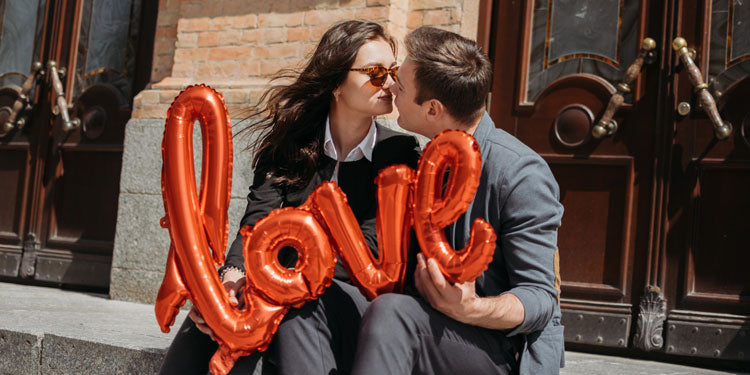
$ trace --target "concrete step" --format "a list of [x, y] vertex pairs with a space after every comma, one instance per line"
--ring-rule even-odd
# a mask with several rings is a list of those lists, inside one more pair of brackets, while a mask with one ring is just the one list
[[[162, 333], [157, 324], [152, 305], [109, 300], [107, 296], [48, 288], [5, 283], [0, 283], [0, 374], [26, 375], [55, 374], [156, 374], [174, 335], [175, 328], [168, 334]], [[606, 374], [610, 375], [641, 374], [656, 374], [671, 375], [686, 374], [707, 375], [732, 373], [665, 363], [567, 351], [566, 356], [567, 367], [560, 372], [564, 375], [583, 374]], [[179, 327], [187, 314], [183, 311], [178, 315], [175, 326]]]

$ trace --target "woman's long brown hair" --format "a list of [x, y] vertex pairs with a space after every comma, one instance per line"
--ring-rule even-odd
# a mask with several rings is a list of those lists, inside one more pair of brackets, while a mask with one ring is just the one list
[[325, 119], [329, 112], [334, 90], [342, 84], [354, 62], [360, 47], [370, 40], [383, 39], [389, 43], [396, 55], [396, 46], [394, 41], [379, 24], [352, 20], [338, 23], [326, 31], [307, 64], [301, 72], [285, 69], [276, 74], [271, 81], [290, 80], [292, 84], [278, 84], [273, 86], [263, 94], [258, 104], [250, 108], [249, 125], [239, 132], [249, 135], [262, 134], [248, 147], [255, 151], [253, 164], [255, 168], [263, 160], [264, 170], [258, 172], [273, 176], [275, 186], [301, 186], [308, 182], [317, 169], [318, 159], [322, 152], [322, 145], [325, 127]]

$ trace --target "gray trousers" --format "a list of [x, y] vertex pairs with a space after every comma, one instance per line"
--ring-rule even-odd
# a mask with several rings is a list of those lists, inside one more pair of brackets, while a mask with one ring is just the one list
[[[291, 309], [280, 325], [267, 353], [256, 353], [238, 360], [230, 374], [253, 374], [262, 355], [264, 374], [407, 374], [509, 374], [517, 372], [516, 347], [500, 332], [460, 323], [433, 309], [421, 298], [396, 294], [385, 294], [368, 303], [354, 286], [335, 280], [318, 300], [309, 302], [300, 309]], [[161, 374], [206, 374], [209, 360], [217, 348], [216, 344], [198, 330], [190, 319], [186, 319], [170, 347], [161, 370]]]
[[[322, 296], [298, 309], [290, 309], [275, 334], [267, 353], [256, 353], [239, 359], [229, 374], [259, 374], [258, 362], [262, 360], [262, 374], [323, 374], [350, 373], [357, 341], [357, 334], [362, 315], [367, 308], [368, 302], [359, 292], [355, 286], [335, 280]], [[192, 320], [187, 317], [179, 330], [168, 350], [159, 374], [207, 374], [210, 359], [218, 347], [209, 337], [198, 330]]]
[[517, 364], [516, 355], [518, 348], [500, 332], [458, 322], [435, 310], [421, 298], [396, 294], [386, 294], [377, 298], [371, 303], [362, 320], [352, 373], [365, 375], [376, 374], [509, 374], [517, 372]]

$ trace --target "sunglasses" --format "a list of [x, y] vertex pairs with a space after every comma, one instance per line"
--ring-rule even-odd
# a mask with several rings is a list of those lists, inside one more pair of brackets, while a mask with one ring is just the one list
[[361, 68], [353, 68], [349, 71], [354, 71], [365, 72], [369, 77], [372, 84], [377, 87], [382, 87], [385, 83], [387, 79], [389, 73], [394, 80], [394, 81], [398, 81], [397, 75], [399, 67], [395, 66], [390, 68], [386, 68], [382, 66], [371, 66], [373, 67]]

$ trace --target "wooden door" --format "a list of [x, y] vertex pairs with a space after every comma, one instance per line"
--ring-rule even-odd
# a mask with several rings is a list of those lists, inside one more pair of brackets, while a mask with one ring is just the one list
[[[670, 38], [674, 48], [669, 59], [672, 79], [668, 88], [667, 108], [683, 108], [683, 114], [673, 109], [671, 121], [666, 121], [668, 171], [665, 191], [668, 200], [661, 220], [667, 233], [660, 258], [655, 260], [654, 279], [663, 290], [663, 296], [666, 300], [665, 342], [662, 349], [671, 354], [742, 361], [747, 365], [750, 360], [750, 274], [744, 265], [750, 264], [750, 3], [734, 0], [702, 0], [698, 1], [676, 1], [670, 10], [676, 17]], [[686, 52], [694, 56], [687, 61], [679, 56]], [[690, 81], [690, 69], [698, 80]]]
[[[748, 38], [720, 36], [720, 41], [738, 43], [731, 54], [705, 30], [727, 28], [727, 11], [732, 0], [703, 2], [616, 0], [535, 0], [493, 2], [488, 47], [495, 68], [489, 111], [498, 126], [516, 136], [546, 159], [559, 183], [565, 211], [558, 238], [561, 259], [563, 320], [567, 347], [688, 362], [697, 356], [743, 362], [740, 347], [747, 348], [750, 280], [738, 265], [750, 261], [750, 205], [747, 137], [750, 133], [748, 63]], [[720, 91], [719, 109], [736, 130], [727, 141], [716, 141], [712, 126], [676, 56], [671, 44], [679, 32], [696, 45], [698, 66], [716, 65], [703, 73], [710, 90]], [[697, 326], [701, 326], [690, 342], [683, 337]], [[733, 2], [734, 17], [747, 10]], [[683, 101], [691, 106], [692, 112], [680, 116], [687, 108]], [[701, 349], [709, 342], [715, 343], [711, 350]], [[708, 49], [721, 49], [709, 58]]]
[[150, 67], [151, 52], [142, 46], [152, 47], [156, 12], [154, 4], [142, 6], [141, 1], [97, 0], [38, 0], [34, 1], [0, 1], [2, 21], [0, 72], [0, 122], [3, 126], [0, 135], [0, 181], [3, 193], [0, 197], [0, 274], [5, 280], [76, 286], [105, 291], [108, 286], [115, 229], [124, 128], [128, 119], [133, 95], [146, 84]]

